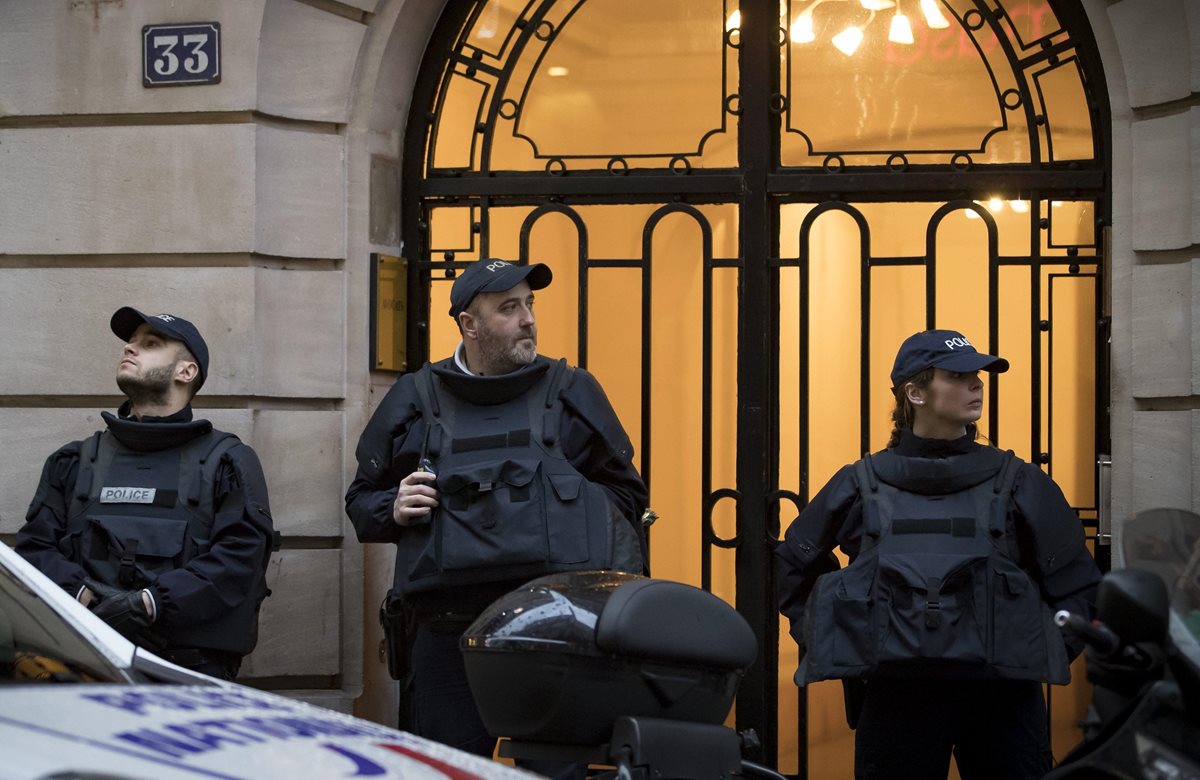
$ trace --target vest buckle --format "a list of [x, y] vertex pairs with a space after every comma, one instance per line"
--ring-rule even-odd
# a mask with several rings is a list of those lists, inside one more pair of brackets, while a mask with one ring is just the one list
[[926, 629], [937, 630], [942, 624], [942, 617], [940, 599], [940, 591], [942, 583], [942, 579], [938, 577], [930, 577], [927, 582], [925, 621]]
[[136, 559], [134, 553], [126, 551], [122, 554], [119, 562], [118, 577], [119, 584], [127, 588], [132, 588], [134, 584], [136, 576]]

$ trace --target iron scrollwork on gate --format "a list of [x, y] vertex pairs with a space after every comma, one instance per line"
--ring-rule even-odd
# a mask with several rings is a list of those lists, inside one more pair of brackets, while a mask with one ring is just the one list
[[[820, 483], [830, 442], [812, 439], [820, 424], [809, 404], [827, 378], [813, 371], [829, 332], [817, 318], [829, 294], [811, 286], [834, 271], [859, 281], [843, 306], [859, 327], [847, 340], [857, 362], [843, 398], [857, 423], [845, 439], [856, 453], [878, 447], [880, 351], [892, 332], [879, 332], [882, 307], [898, 284], [916, 286], [915, 326], [939, 325], [954, 296], [944, 289], [946, 273], [969, 273], [978, 286], [982, 339], [1028, 355], [1028, 414], [1012, 422], [1014, 374], [989, 388], [987, 427], [997, 443], [1015, 442], [1056, 477], [1083, 485], [1074, 503], [1094, 531], [1096, 500], [1079, 463], [1091, 452], [1109, 452], [1105, 403], [1104, 227], [1110, 218], [1108, 109], [1099, 58], [1078, 0], [641, 0], [449, 0], [426, 51], [409, 112], [403, 173], [403, 238], [411, 249], [409, 356], [427, 356], [454, 337], [439, 307], [453, 276], [471, 259], [498, 255], [555, 262], [555, 276], [573, 283], [573, 298], [554, 328], [571, 334], [562, 347], [577, 364], [600, 372], [640, 444], [638, 464], [652, 489], [679, 481], [694, 517], [664, 515], [651, 535], [660, 541], [686, 524], [683, 547], [695, 551], [694, 582], [730, 598], [754, 627], [764, 651], [737, 696], [737, 726], [758, 731], [767, 764], [782, 761], [781, 746], [796, 744], [796, 772], [806, 777], [804, 698], [794, 734], [779, 734], [779, 644], [771, 544], [795, 513], [779, 508], [786, 498], [798, 512]], [[669, 446], [672, 385], [696, 406], [681, 437], [700, 442], [694, 454]], [[1090, 420], [1082, 420], [1070, 396], [1091, 381]], [[971, 270], [945, 243], [969, 235]], [[1088, 423], [1095, 430], [1090, 448], [1067, 444]], [[679, 333], [663, 334], [663, 323], [687, 316]], [[670, 363], [672, 343], [696, 360]], [[1081, 336], [1078, 323], [1100, 326]]]

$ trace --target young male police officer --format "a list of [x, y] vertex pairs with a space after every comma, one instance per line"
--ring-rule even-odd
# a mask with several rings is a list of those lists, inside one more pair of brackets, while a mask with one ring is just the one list
[[646, 487], [632, 464], [632, 445], [598, 383], [588, 372], [536, 354], [534, 292], [551, 284], [551, 270], [543, 264], [518, 265], [499, 260], [480, 260], [468, 267], [452, 284], [450, 313], [460, 328], [463, 340], [451, 357], [400, 378], [380, 404], [363, 433], [357, 449], [358, 471], [345, 500], [360, 541], [397, 544], [393, 593], [402, 595], [415, 619], [407, 694], [410, 706], [400, 719], [412, 732], [489, 757], [496, 741], [486, 733], [470, 693], [458, 644], [461, 633], [490, 602], [528, 580], [546, 572], [590, 568], [644, 572], [641, 517], [647, 502]]
[[257, 612], [266, 592], [265, 572], [274, 534], [262, 468], [254, 451], [231, 434], [215, 430], [209, 421], [193, 419], [191, 400], [206, 379], [209, 361], [208, 347], [193, 323], [171, 314], [147, 315], [127, 306], [113, 313], [110, 329], [125, 342], [115, 380], [128, 399], [115, 414], [101, 412], [108, 429], [62, 447], [47, 458], [37, 491], [16, 540], [15, 550], [126, 637], [183, 666], [230, 680], [257, 641]]

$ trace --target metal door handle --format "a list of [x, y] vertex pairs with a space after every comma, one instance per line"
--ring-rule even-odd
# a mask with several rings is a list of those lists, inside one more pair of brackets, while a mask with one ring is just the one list
[[1097, 454], [1097, 477], [1098, 493], [1097, 516], [1097, 544], [1106, 546], [1112, 544], [1111, 505], [1111, 456], [1107, 454]]

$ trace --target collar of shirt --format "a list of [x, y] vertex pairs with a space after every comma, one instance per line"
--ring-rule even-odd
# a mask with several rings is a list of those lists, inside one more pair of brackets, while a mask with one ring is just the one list
[[469, 376], [476, 376], [469, 369], [466, 364], [465, 347], [464, 342], [460, 340], [459, 344], [454, 351], [454, 363], [461, 371]]

